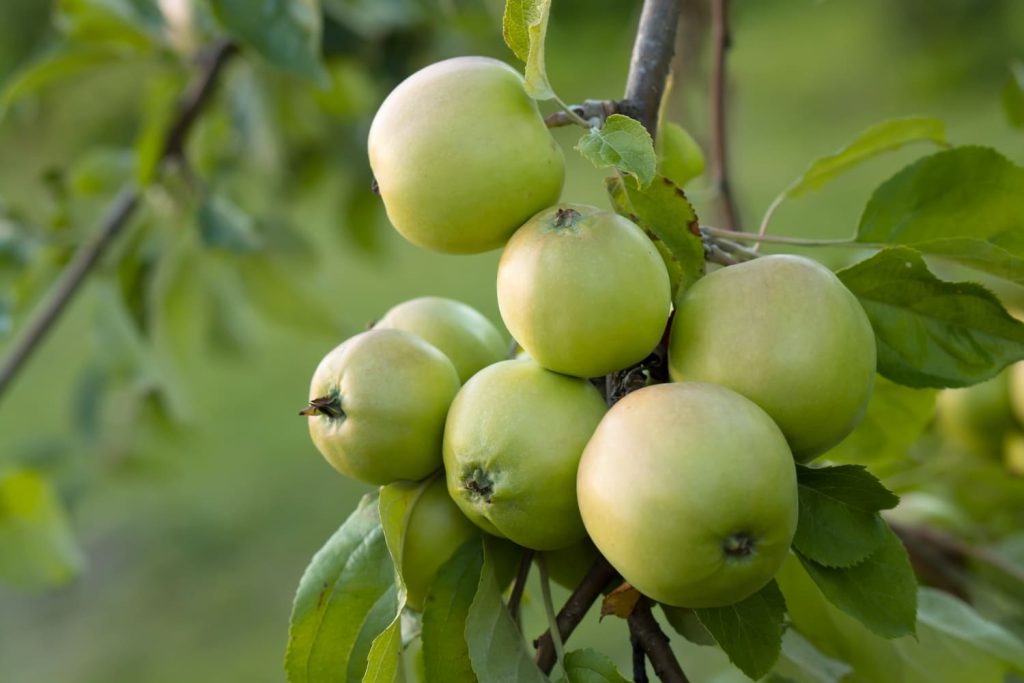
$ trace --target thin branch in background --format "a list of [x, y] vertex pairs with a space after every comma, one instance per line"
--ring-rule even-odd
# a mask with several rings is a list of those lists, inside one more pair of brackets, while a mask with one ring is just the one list
[[612, 100], [585, 100], [581, 105], [570, 105], [566, 108], [570, 111], [560, 110], [552, 113], [545, 117], [545, 122], [548, 128], [560, 127], [578, 124], [578, 119], [584, 119], [590, 126], [601, 125], [611, 115], [620, 112], [620, 101]]
[[535, 551], [524, 548], [518, 569], [514, 585], [508, 601], [508, 608], [515, 623], [520, 625], [520, 611], [521, 603]]
[[729, 0], [711, 0], [713, 53], [710, 101], [711, 139], [711, 172], [713, 186], [716, 192], [722, 221], [726, 229], [733, 230], [739, 229], [740, 221], [728, 171], [727, 122], [727, 83], [726, 56], [731, 43], [731, 36], [729, 26]]
[[631, 637], [640, 643], [652, 665], [656, 674], [663, 683], [688, 683], [688, 679], [683, 672], [670, 646], [668, 638], [658, 624], [653, 615], [649, 598], [641, 597], [628, 619]]
[[[602, 555], [597, 560], [573, 592], [556, 617], [559, 632], [563, 641], [567, 639], [582, 620], [607, 585], [617, 578], [618, 574]], [[537, 649], [535, 661], [540, 669], [546, 674], [550, 673], [557, 657], [550, 628], [533, 643]]]
[[[21, 336], [17, 339], [0, 367], [0, 398], [4, 394], [20, 370], [40, 345], [110, 246], [129, 223], [140, 202], [141, 190], [133, 184], [127, 184], [118, 194], [108, 209], [96, 233], [80, 246], [51, 289], [46, 299], [37, 309]], [[237, 48], [230, 42], [217, 43], [204, 59], [197, 78], [184, 92], [177, 116], [168, 132], [161, 157], [161, 162], [181, 155], [185, 140], [198, 115], [209, 100], [224, 66]]]

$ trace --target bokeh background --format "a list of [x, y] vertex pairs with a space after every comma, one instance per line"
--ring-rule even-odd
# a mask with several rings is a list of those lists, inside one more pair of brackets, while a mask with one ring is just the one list
[[[144, 210], [116, 251], [141, 266], [128, 270], [110, 260], [0, 402], [0, 465], [29, 466], [48, 475], [67, 510], [84, 565], [64, 586], [31, 588], [0, 585], [0, 682], [74, 682], [279, 681], [292, 594], [307, 561], [368, 489], [336, 475], [315, 451], [299, 416], [311, 372], [324, 352], [402, 300], [425, 294], [458, 297], [499, 322], [493, 284], [498, 253], [453, 257], [417, 250], [391, 231], [370, 191], [364, 136], [375, 107], [402, 75], [443, 57], [477, 53], [513, 60], [501, 41], [499, 0], [324, 0], [327, 16], [323, 43], [332, 84], [324, 91], [247, 55], [233, 65], [189, 149], [193, 168], [148, 191]], [[922, 114], [942, 118], [952, 142], [987, 144], [1024, 163], [1024, 133], [1011, 127], [1000, 101], [1011, 61], [1024, 57], [1024, 3], [1013, 0], [735, 0], [730, 68], [730, 164], [744, 224], [755, 227], [766, 205], [814, 158], [839, 147], [867, 126], [889, 117]], [[17, 330], [77, 240], [90, 231], [120, 182], [131, 174], [131, 150], [171, 103], [189, 71], [181, 56], [217, 32], [206, 22], [193, 34], [158, 15], [190, 3], [126, 0], [107, 4], [131, 8], [174, 45], [105, 63], [40, 87], [8, 109], [0, 123], [0, 281], [11, 328]], [[640, 2], [633, 0], [556, 0], [547, 41], [550, 80], [565, 102], [621, 96]], [[772, 226], [780, 234], [839, 238], [852, 232], [872, 188], [924, 150], [910, 148], [865, 165], [818, 193], [782, 206]], [[11, 83], [22, 69], [67, 40], [54, 23], [55, 2], [4, 0], [0, 6], [0, 81]], [[668, 116], [707, 142], [707, 15], [695, 2], [685, 25]], [[556, 130], [568, 161], [567, 200], [603, 205], [601, 175], [572, 150], [577, 130]], [[578, 638], [628, 657], [625, 629], [616, 618], [590, 623]], [[717, 220], [704, 177], [689, 188], [705, 223]], [[817, 256], [837, 265], [852, 254], [836, 250]], [[536, 599], [527, 598], [531, 624], [539, 624]], [[1003, 291], [1020, 306], [1020, 291]], [[28, 237], [12, 252], [13, 236]]]

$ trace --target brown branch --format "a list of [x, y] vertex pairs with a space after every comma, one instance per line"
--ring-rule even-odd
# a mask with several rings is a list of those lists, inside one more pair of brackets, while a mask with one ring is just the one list
[[674, 53], [675, 41], [681, 10], [681, 0], [645, 0], [633, 49], [624, 99], [620, 104], [620, 111], [640, 121], [654, 138], [657, 132], [658, 114]]
[[521, 603], [535, 551], [524, 548], [518, 569], [514, 585], [508, 601], [508, 607], [514, 622], [518, 625], [520, 622], [520, 609]]
[[635, 683], [649, 683], [646, 664], [647, 660], [646, 654], [643, 645], [636, 632], [635, 623], [632, 621], [627, 621], [630, 633], [630, 640], [632, 651], [633, 679]]
[[[585, 100], [581, 105], [569, 105], [572, 112], [581, 118], [599, 125], [611, 115], [620, 112], [621, 101], [613, 100]], [[567, 112], [559, 110], [550, 114], [544, 119], [548, 128], [561, 127], [578, 123]]]
[[656, 674], [663, 683], [687, 683], [688, 681], [671, 649], [668, 638], [659, 626], [652, 613], [650, 599], [642, 597], [628, 619], [631, 637], [640, 643], [652, 665]]
[[968, 563], [972, 561], [983, 564], [1004, 580], [1015, 585], [1024, 585], [1024, 571], [993, 551], [964, 541], [944, 531], [923, 525], [908, 525], [890, 522], [890, 526], [900, 538], [906, 548], [914, 569], [924, 583], [954, 595], [966, 601], [970, 599], [968, 587]]
[[711, 164], [712, 180], [718, 199], [723, 224], [727, 229], [734, 230], [739, 229], [739, 216], [728, 173], [727, 126], [726, 55], [731, 43], [731, 37], [729, 27], [729, 0], [712, 0], [712, 29], [714, 50], [712, 69], [710, 106], [711, 134]]
[[[41, 343], [79, 290], [87, 277], [116, 238], [128, 224], [139, 204], [141, 190], [129, 183], [119, 193], [110, 206], [96, 233], [80, 246], [51, 289], [50, 293], [0, 366], [0, 397], [5, 392], [17, 374]], [[236, 49], [231, 42], [223, 42], [215, 46], [204, 61], [197, 79], [185, 92], [179, 107], [179, 113], [168, 133], [161, 157], [162, 161], [181, 155], [184, 142], [199, 113], [209, 99], [225, 64]]]
[[[556, 622], [563, 641], [567, 639], [582, 620], [607, 585], [619, 576], [603, 556], [600, 556], [573, 592], [556, 617]], [[556, 656], [550, 630], [544, 632], [534, 643], [537, 650], [535, 658], [538, 667], [545, 673], [550, 673], [555, 662]]]

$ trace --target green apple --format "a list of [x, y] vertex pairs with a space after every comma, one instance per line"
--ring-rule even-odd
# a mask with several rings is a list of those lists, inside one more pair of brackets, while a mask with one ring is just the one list
[[1003, 443], [1003, 462], [1009, 472], [1016, 476], [1024, 476], [1024, 432], [1014, 429], [1005, 435]]
[[671, 308], [670, 278], [657, 249], [640, 228], [622, 216], [589, 206], [564, 204], [542, 211], [519, 229], [508, 243], [499, 264], [497, 284], [499, 308], [507, 329], [532, 358], [544, 368], [579, 377], [597, 377], [643, 360], [662, 338]]
[[724, 387], [706, 383], [688, 382], [649, 386], [631, 393], [608, 412], [585, 449], [579, 468], [577, 487], [579, 506], [589, 537], [623, 578], [652, 599], [672, 606], [693, 608], [723, 606], [745, 599], [770, 581], [787, 555], [797, 524], [797, 487], [794, 461], [784, 436], [768, 415], [750, 400]]
[[441, 449], [445, 418], [449, 407], [460, 386], [456, 369], [446, 356], [421, 338], [401, 330], [369, 330], [351, 338], [327, 354], [316, 369], [310, 386], [309, 405], [301, 414], [308, 415], [310, 435], [315, 445], [332, 466], [346, 476], [371, 484], [386, 484], [399, 480], [421, 480], [441, 466]]
[[669, 366], [672, 379], [709, 382], [725, 386], [754, 401], [780, 426], [797, 460], [805, 463], [836, 445], [856, 427], [864, 415], [873, 386], [876, 369], [876, 345], [872, 327], [858, 300], [829, 269], [809, 259], [790, 255], [773, 255], [717, 270], [695, 283], [678, 302], [669, 344]]
[[417, 611], [421, 611], [429, 588], [439, 569], [451, 558], [461, 545], [480, 533], [478, 528], [468, 520], [448, 494], [445, 478], [438, 475], [425, 483], [398, 482], [390, 485], [384, 489], [397, 489], [412, 494], [408, 496], [409, 504], [404, 513], [405, 527], [399, 572], [407, 589], [407, 605]]
[[1004, 371], [989, 380], [964, 388], [946, 389], [939, 393], [936, 404], [936, 429], [939, 434], [966, 452], [977, 456], [998, 459], [1001, 455], [1004, 437], [1014, 424], [1010, 392], [1010, 371]]
[[566, 547], [581, 540], [585, 534], [577, 506], [575, 483], [577, 466], [584, 447], [606, 410], [599, 392], [587, 381], [550, 372], [529, 360], [510, 360], [491, 365], [473, 376], [459, 392], [450, 409], [444, 435], [444, 462], [450, 495], [469, 518], [487, 532], [534, 550], [551, 550]]
[[1019, 426], [1024, 427], [1024, 362], [1018, 362], [1009, 367], [1008, 371], [1009, 375], [1009, 389], [1011, 404], [1015, 420]]
[[407, 301], [392, 308], [374, 325], [374, 329], [399, 329], [416, 334], [443, 352], [453, 363], [463, 383], [483, 367], [505, 359], [508, 352], [508, 344], [493, 323], [471, 306], [452, 299], [429, 296]]
[[521, 74], [501, 61], [483, 57], [458, 57], [433, 64], [408, 77], [384, 100], [371, 125], [368, 142], [370, 164], [387, 213], [394, 227], [410, 242], [429, 249], [450, 253], [476, 253], [500, 247], [519, 226], [535, 213], [559, 200], [564, 178], [564, 160], [560, 149], [550, 134], [534, 100], [527, 95]]

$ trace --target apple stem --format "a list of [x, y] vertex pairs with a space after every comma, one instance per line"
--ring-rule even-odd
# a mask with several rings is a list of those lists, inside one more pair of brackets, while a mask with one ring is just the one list
[[298, 413], [302, 416], [314, 416], [323, 415], [333, 419], [343, 418], [346, 415], [342, 409], [340, 396], [337, 394], [333, 394], [309, 400], [309, 405]]

